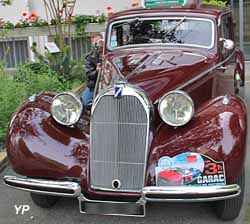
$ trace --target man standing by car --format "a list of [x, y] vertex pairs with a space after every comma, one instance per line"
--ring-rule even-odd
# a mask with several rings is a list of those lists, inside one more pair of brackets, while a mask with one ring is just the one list
[[81, 95], [81, 99], [85, 108], [90, 109], [92, 104], [94, 91], [99, 71], [100, 71], [101, 67], [103, 51], [103, 38], [102, 34], [98, 33], [91, 37], [91, 41], [93, 48], [91, 52], [86, 56], [86, 60], [85, 69], [87, 77], [87, 84], [85, 89]]

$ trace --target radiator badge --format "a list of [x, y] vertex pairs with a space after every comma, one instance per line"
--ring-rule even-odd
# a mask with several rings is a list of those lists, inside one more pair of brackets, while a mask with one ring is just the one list
[[121, 98], [123, 95], [123, 91], [124, 85], [122, 84], [116, 84], [114, 88], [114, 97], [117, 98]]

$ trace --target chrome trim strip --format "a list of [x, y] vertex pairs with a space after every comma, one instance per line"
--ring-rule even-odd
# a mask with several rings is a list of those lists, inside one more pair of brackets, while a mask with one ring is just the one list
[[[128, 95], [137, 97], [143, 106], [147, 115], [147, 122], [148, 126], [147, 131], [147, 137], [146, 141], [147, 143], [145, 151], [145, 155], [144, 162], [145, 160], [144, 169], [143, 180], [143, 184], [142, 188], [144, 185], [146, 180], [147, 162], [149, 150], [150, 138], [150, 125], [152, 120], [153, 114], [153, 106], [151, 101], [142, 89], [136, 86], [131, 85], [129, 84], [125, 81], [126, 82], [118, 82], [123, 84], [124, 86], [123, 92], [123, 96]], [[98, 103], [103, 96], [108, 95], [114, 96], [114, 86], [112, 85], [105, 89], [100, 92], [95, 98], [92, 106], [91, 113], [92, 114], [93, 114], [96, 107]], [[113, 190], [115, 189], [100, 187], [96, 187], [91, 185], [91, 188], [97, 190], [107, 191], [124, 192], [138, 192], [140, 191], [128, 190], [122, 191], [118, 189]], [[90, 134], [90, 151], [91, 149], [91, 143], [92, 139]], [[92, 133], [92, 125], [90, 125], [90, 133]], [[91, 120], [90, 124], [93, 124], [92, 116], [91, 115]], [[90, 175], [91, 170], [89, 168], [89, 174], [87, 175]], [[91, 154], [89, 157], [89, 162], [91, 159]]]
[[227, 11], [225, 12], [224, 12], [219, 16], [218, 21], [218, 27], [221, 25], [222, 17], [228, 15], [226, 14], [231, 15], [231, 11]]
[[119, 16], [114, 19], [116, 20], [120, 20], [129, 18], [142, 17], [144, 18], [149, 17], [158, 17], [162, 16], [162, 15], [167, 13], [168, 16], [190, 16], [200, 18], [211, 19], [215, 19], [216, 17], [212, 14], [203, 14], [195, 12], [184, 12], [183, 14], [183, 11], [178, 12], [164, 11], [163, 12], [159, 12], [151, 13], [153, 12], [142, 13], [127, 15]]
[[[4, 184], [10, 187], [20, 190], [36, 193], [47, 195], [57, 196], [72, 197], [76, 197], [80, 196], [81, 192], [81, 188], [79, 184], [74, 182], [66, 181], [61, 181], [47, 180], [28, 178], [22, 178], [11, 176], [5, 176], [4, 179]], [[71, 191], [74, 193], [69, 193]]]
[[136, 18], [138, 18], [138, 20], [148, 20], [167, 19], [169, 18], [174, 19], [182, 19], [182, 17], [180, 16], [171, 16], [167, 15], [169, 16], [151, 17], [142, 17], [134, 16], [134, 18], [130, 19], [129, 18], [122, 20], [118, 20], [109, 24], [107, 37], [107, 42], [106, 46], [108, 50], [113, 51], [129, 48], [134, 47], [138, 47], [157, 46], [165, 47], [172, 46], [185, 46], [203, 48], [208, 49], [212, 49], [215, 45], [215, 32], [216, 34], [215, 26], [216, 28], [214, 20], [206, 18], [193, 17], [189, 15], [189, 16], [185, 18], [188, 20], [197, 20], [210, 22], [212, 26], [211, 43], [209, 46], [198, 45], [192, 44], [187, 44], [163, 43], [159, 43], [153, 44], [155, 43], [145, 44], [141, 44], [127, 45], [119, 47], [115, 47], [115, 48], [110, 47], [110, 43], [111, 39], [112, 28], [115, 24], [119, 23], [132, 21]]
[[[145, 163], [141, 163], [127, 162], [120, 162], [118, 163], [125, 164], [143, 164]], [[104, 161], [107, 163], [115, 163], [117, 162], [109, 161]], [[103, 161], [93, 160], [98, 163], [99, 162], [105, 162]]]
[[[212, 201], [223, 200], [233, 198], [239, 196], [241, 192], [241, 189], [239, 185], [235, 184], [231, 185], [220, 186], [200, 187], [193, 187], [183, 186], [179, 187], [175, 186], [171, 187], [158, 187], [154, 186], [150, 187], [144, 187], [142, 190], [142, 198], [147, 201], [162, 202], [191, 202]], [[176, 198], [172, 197], [168, 199], [169, 198], [159, 198], [147, 197], [148, 194], [153, 195], [162, 195], [163, 197], [172, 196], [176, 196]], [[187, 198], [181, 198], [181, 194], [183, 196], [187, 196]], [[188, 196], [193, 197], [195, 198], [188, 198]], [[228, 195], [224, 196], [226, 195], [224, 194], [230, 194]], [[197, 198], [195, 197], [193, 196], [197, 196]]]

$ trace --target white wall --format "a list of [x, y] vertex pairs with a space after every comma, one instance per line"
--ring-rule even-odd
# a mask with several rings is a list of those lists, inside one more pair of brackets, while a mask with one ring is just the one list
[[24, 0], [14, 0], [13, 5], [11, 6], [5, 6], [7, 7], [0, 6], [0, 18], [4, 19], [6, 21], [16, 22], [21, 18], [22, 12], [26, 11], [26, 5]]
[[[106, 11], [107, 6], [112, 6], [113, 10], [114, 11], [118, 11], [130, 8], [132, 2], [134, 2], [137, 0], [97, 0], [99, 1], [91, 0], [77, 0], [75, 11], [75, 14], [94, 15], [95, 15], [97, 10], [99, 10], [102, 12], [107, 13], [107, 9]], [[30, 2], [31, 7], [31, 11], [36, 13], [43, 18], [45, 18], [45, 14], [43, 5], [42, 0], [13, 0], [13, 5], [11, 6], [5, 6], [7, 7], [0, 6], [0, 18], [2, 18], [6, 21], [10, 20], [10, 21], [15, 23], [21, 18], [22, 12], [27, 11], [27, 3]], [[137, 1], [140, 2], [140, 0]]]

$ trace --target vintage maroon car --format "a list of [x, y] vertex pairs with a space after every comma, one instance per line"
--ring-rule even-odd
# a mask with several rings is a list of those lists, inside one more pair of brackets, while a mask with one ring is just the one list
[[84, 109], [77, 93], [42, 93], [31, 97], [20, 107], [11, 120], [8, 135], [7, 149], [10, 162], [18, 177], [6, 176], [4, 182], [9, 186], [22, 190], [29, 191], [34, 202], [43, 207], [50, 207], [55, 203], [59, 196], [78, 197], [80, 213], [134, 216], [145, 216], [146, 202], [207, 202], [216, 201], [215, 206], [218, 216], [226, 221], [237, 217], [241, 209], [244, 191], [244, 166], [247, 128], [246, 107], [243, 99], [244, 87], [244, 58], [242, 53], [235, 45], [233, 16], [230, 9], [196, 4], [185, 4], [185, 1], [178, 1], [183, 2], [184, 6], [140, 8], [117, 13], [110, 17], [107, 26], [104, 54], [104, 59], [96, 88], [94, 101], [90, 113]]

